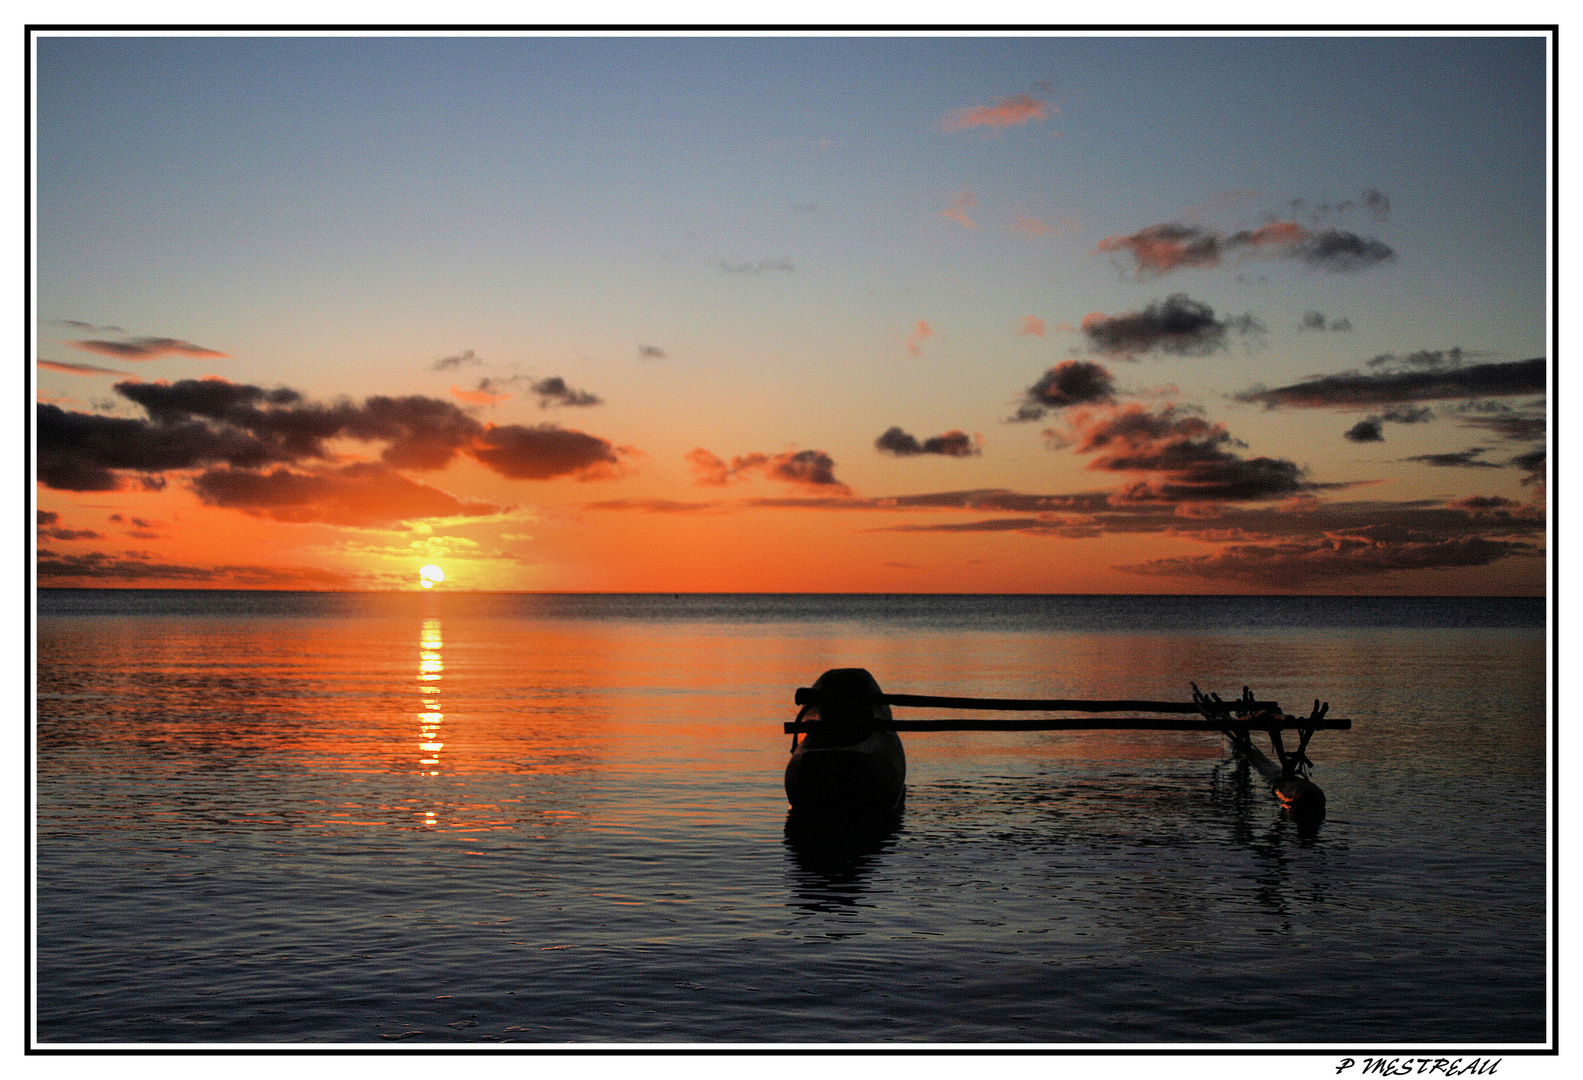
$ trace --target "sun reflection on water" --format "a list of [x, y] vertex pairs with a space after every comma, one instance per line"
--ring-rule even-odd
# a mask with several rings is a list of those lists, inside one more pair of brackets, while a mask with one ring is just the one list
[[[442, 656], [443, 639], [440, 619], [427, 617], [421, 627], [418, 675], [418, 735], [417, 748], [421, 755], [417, 760], [420, 772], [432, 776], [439, 776], [440, 753], [445, 746], [440, 734], [444, 718], [440, 695], [440, 681], [444, 668]], [[435, 811], [427, 811], [424, 817], [424, 825], [431, 826], [437, 825]]]

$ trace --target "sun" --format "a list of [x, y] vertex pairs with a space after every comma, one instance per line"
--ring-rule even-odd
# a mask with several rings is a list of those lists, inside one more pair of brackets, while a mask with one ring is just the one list
[[425, 589], [431, 589], [436, 583], [445, 581], [445, 574], [442, 568], [436, 565], [430, 564], [422, 567], [419, 571], [421, 587]]

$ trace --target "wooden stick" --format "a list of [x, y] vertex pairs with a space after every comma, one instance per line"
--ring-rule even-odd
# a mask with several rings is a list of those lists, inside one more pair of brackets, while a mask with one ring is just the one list
[[[897, 706], [951, 708], [1008, 711], [1062, 711], [1117, 712], [1134, 711], [1182, 714], [1199, 714], [1201, 706], [1193, 702], [1125, 700], [1021, 699], [975, 698], [901, 694], [843, 694], [806, 687], [795, 690], [795, 704], [840, 704], [857, 705], [880, 703]], [[1247, 708], [1259, 712], [1279, 712], [1278, 702], [1239, 700], [1225, 703], [1228, 708]]]
[[1234, 718], [1178, 720], [1146, 717], [1007, 720], [984, 719], [898, 720], [855, 723], [829, 720], [784, 722], [784, 731], [791, 734], [820, 730], [831, 732], [848, 728], [903, 731], [1033, 731], [1056, 730], [1143, 730], [1220, 732], [1230, 730], [1296, 730], [1316, 727], [1332, 730], [1351, 730], [1351, 720], [1344, 718], [1325, 718], [1317, 721], [1305, 718], [1257, 716], [1238, 720]]

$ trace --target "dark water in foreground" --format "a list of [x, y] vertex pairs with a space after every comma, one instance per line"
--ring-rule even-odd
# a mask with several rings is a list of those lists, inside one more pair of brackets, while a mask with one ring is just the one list
[[[41, 593], [37, 629], [37, 1040], [42, 1044], [426, 1043], [1435, 1044], [1487, 1047], [1546, 1040], [1545, 636], [1542, 601], [1318, 598], [906, 597], [587, 597], [64, 591]], [[895, 827], [843, 841], [788, 829], [782, 782], [792, 690], [834, 666], [866, 666], [890, 691], [962, 695], [1186, 698], [1189, 679], [1229, 697], [1245, 685], [1299, 713], [1323, 696], [1355, 729], [1317, 734], [1310, 749], [1331, 817], [1307, 838], [1207, 734], [1122, 732], [910, 734], [907, 808]]]

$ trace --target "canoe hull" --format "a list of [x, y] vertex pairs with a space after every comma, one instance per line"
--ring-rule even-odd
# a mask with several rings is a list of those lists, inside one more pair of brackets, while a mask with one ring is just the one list
[[[785, 788], [790, 804], [798, 811], [825, 816], [869, 816], [894, 810], [902, 803], [907, 765], [901, 740], [893, 730], [863, 730], [859, 724], [891, 721], [889, 705], [877, 703], [853, 709], [811, 705], [804, 708], [798, 719], [811, 722], [826, 720], [840, 722], [840, 733], [810, 730], [799, 739], [785, 770]], [[829, 670], [814, 683], [815, 688], [851, 692], [881, 692], [876, 680], [863, 668]]]

